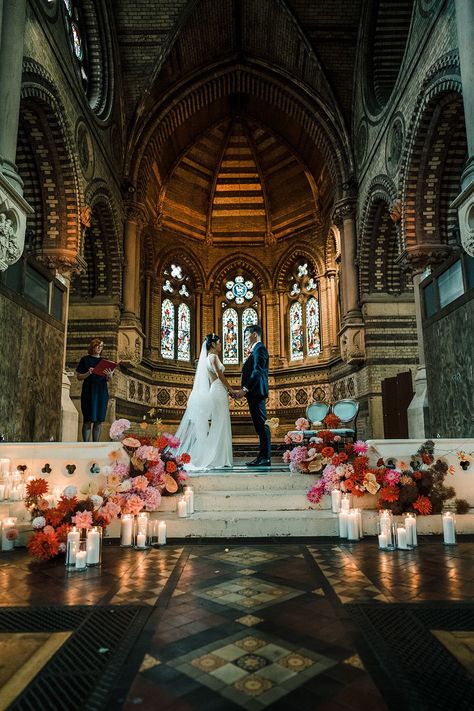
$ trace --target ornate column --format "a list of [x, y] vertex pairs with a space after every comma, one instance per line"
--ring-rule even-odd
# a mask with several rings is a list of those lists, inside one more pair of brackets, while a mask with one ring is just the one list
[[152, 308], [152, 274], [149, 270], [145, 277], [146, 281], [145, 292], [145, 330], [145, 351], [148, 356], [150, 354], [151, 346]]
[[338, 317], [337, 292], [336, 280], [337, 274], [336, 269], [328, 269], [325, 274], [327, 281], [328, 307], [329, 311], [329, 341], [331, 354], [338, 349], [337, 333]]
[[19, 259], [23, 251], [27, 216], [32, 210], [23, 197], [23, 183], [17, 172], [15, 163], [19, 115], [26, 5], [26, 0], [2, 0], [0, 7], [0, 216], [0, 271], [4, 271]]
[[474, 256], [474, 46], [472, 34], [472, 29], [474, 25], [474, 3], [470, 0], [455, 0], [456, 25], [457, 29], [464, 109], [468, 149], [468, 159], [462, 176], [461, 185], [462, 189], [460, 194], [452, 204], [458, 209], [459, 221], [462, 245], [469, 255]]
[[356, 257], [355, 201], [348, 197], [336, 204], [334, 219], [341, 233], [341, 245], [343, 300], [343, 316], [341, 328], [339, 333], [341, 354], [344, 361], [356, 364], [365, 360], [365, 341], [364, 326], [358, 300], [358, 279]]
[[140, 240], [141, 232], [146, 222], [145, 212], [142, 206], [137, 204], [130, 204], [127, 209], [127, 216], [124, 228], [124, 243], [125, 263], [123, 285], [123, 310], [118, 337], [118, 357], [122, 360], [137, 364], [142, 358], [144, 334], [138, 317], [139, 309], [139, 281], [140, 259]]

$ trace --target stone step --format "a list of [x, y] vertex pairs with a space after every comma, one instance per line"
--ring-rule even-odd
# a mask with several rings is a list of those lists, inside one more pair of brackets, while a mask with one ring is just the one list
[[296, 491], [289, 489], [270, 492], [252, 491], [241, 491], [229, 490], [195, 494], [194, 505], [196, 512], [215, 511], [250, 511], [254, 510], [261, 511], [278, 511], [301, 510], [310, 509], [310, 504], [306, 497], [306, 491]]
[[266, 491], [289, 490], [307, 492], [318, 478], [311, 475], [291, 474], [288, 469], [275, 468], [259, 471], [244, 469], [236, 472], [235, 468], [230, 473], [225, 473], [225, 470], [216, 470], [215, 472], [190, 474], [188, 482], [196, 492], [239, 491]]

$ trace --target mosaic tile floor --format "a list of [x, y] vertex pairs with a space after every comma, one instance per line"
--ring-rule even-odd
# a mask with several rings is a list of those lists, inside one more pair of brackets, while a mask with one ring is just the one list
[[[379, 711], [383, 709], [425, 711], [473, 708], [467, 698], [474, 683], [474, 543], [467, 540], [448, 550], [432, 538], [421, 541], [419, 548], [406, 554], [380, 554], [373, 540], [368, 539], [353, 545], [336, 542], [290, 543], [286, 541], [169, 546], [145, 552], [106, 546], [101, 569], [90, 569], [83, 575], [67, 575], [61, 562], [33, 563], [24, 550], [0, 555], [0, 611], [26, 609], [41, 615], [45, 605], [54, 606], [58, 613], [87, 605], [91, 611], [132, 608], [141, 612], [129, 643], [126, 658], [115, 657], [113, 669], [102, 659], [101, 696], [89, 699], [91, 710], [229, 711], [271, 709], [310, 711]], [[91, 637], [81, 636], [82, 654], [94, 659], [103, 631], [95, 628]], [[35, 632], [17, 611], [2, 633]], [[55, 711], [88, 710], [88, 704], [74, 705], [74, 696], [69, 695], [63, 706], [56, 702]], [[456, 679], [456, 695], [449, 691], [449, 680], [432, 690], [444, 668]], [[61, 651], [43, 666], [47, 678]], [[24, 711], [19, 699], [11, 705], [12, 711]], [[34, 711], [50, 710], [39, 699]], [[55, 632], [50, 626], [46, 617], [43, 630]]]

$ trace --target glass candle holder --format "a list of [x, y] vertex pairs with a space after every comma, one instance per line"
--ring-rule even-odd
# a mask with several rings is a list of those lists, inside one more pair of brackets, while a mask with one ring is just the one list
[[75, 561], [74, 570], [78, 572], [84, 572], [87, 568], [87, 539], [81, 539], [78, 544], [75, 555]]
[[18, 536], [17, 527], [16, 529], [17, 517], [8, 517], [3, 520], [2, 525], [1, 547], [2, 551], [10, 551], [14, 549], [15, 541]]
[[76, 554], [79, 548], [80, 538], [80, 531], [73, 525], [68, 531], [66, 543], [66, 549], [65, 564], [68, 569], [75, 568], [76, 560]]
[[359, 518], [358, 513], [356, 509], [352, 509], [348, 512], [347, 519], [347, 537], [348, 541], [357, 541], [360, 539], [359, 532]]
[[397, 523], [395, 527], [395, 540], [397, 549], [402, 550], [409, 550], [409, 546], [407, 540], [407, 532], [404, 524]]
[[383, 510], [379, 512], [378, 523], [378, 542], [380, 550], [392, 551], [396, 549], [393, 526], [393, 513], [389, 510]]
[[339, 538], [347, 538], [348, 528], [348, 516], [349, 512], [347, 511], [341, 510], [338, 515], [339, 531]]
[[133, 529], [134, 517], [130, 514], [123, 514], [121, 517], [121, 532], [120, 545], [123, 547], [131, 547], [133, 543]]
[[456, 545], [455, 515], [451, 511], [442, 513], [443, 539], [444, 545]]
[[88, 529], [86, 536], [86, 550], [87, 554], [86, 559], [86, 563], [88, 567], [96, 566], [100, 566], [102, 553], [102, 538], [103, 532], [102, 527], [98, 526]]
[[191, 486], [186, 486], [184, 489], [184, 497], [186, 502], [187, 508], [187, 514], [193, 514], [194, 512], [194, 492]]
[[331, 493], [331, 508], [333, 513], [339, 513], [341, 509], [341, 491], [338, 489], [333, 489]]
[[179, 500], [178, 503], [177, 509], [178, 513], [178, 517], [182, 518], [186, 518], [187, 516], [187, 503], [183, 495]]
[[408, 513], [404, 519], [404, 524], [406, 529], [407, 535], [407, 542], [408, 546], [413, 548], [417, 546], [417, 525], [416, 514]]
[[141, 550], [149, 548], [149, 513], [145, 512], [140, 512], [137, 516], [135, 520], [135, 534], [134, 547]]
[[341, 511], [349, 511], [351, 506], [351, 494], [349, 493], [343, 493], [341, 497], [340, 508]]

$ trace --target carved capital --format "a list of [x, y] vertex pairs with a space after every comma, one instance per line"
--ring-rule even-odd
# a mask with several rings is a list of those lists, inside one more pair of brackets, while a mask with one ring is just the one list
[[47, 268], [60, 274], [67, 279], [71, 279], [75, 275], [82, 273], [86, 270], [87, 265], [84, 259], [74, 250], [60, 249], [42, 249], [35, 253], [35, 258]]
[[452, 249], [449, 245], [436, 243], [436, 244], [423, 243], [407, 247], [398, 260], [404, 270], [413, 272], [415, 274], [423, 271], [428, 266], [436, 266], [444, 261], [451, 253]]
[[142, 204], [133, 202], [126, 202], [125, 205], [125, 211], [126, 219], [131, 222], [135, 222], [141, 230], [148, 222], [146, 209]]
[[276, 243], [276, 238], [273, 232], [268, 230], [265, 234], [264, 241], [265, 246], [274, 246]]
[[27, 214], [33, 212], [31, 208], [25, 200], [19, 195], [8, 181], [7, 181], [0, 172], [0, 271], [3, 271], [16, 262], [21, 256], [24, 246]]
[[81, 208], [80, 213], [80, 221], [81, 225], [85, 228], [90, 228], [91, 226], [92, 212], [92, 208], [88, 205], [86, 205]]
[[356, 203], [354, 199], [349, 198], [344, 200], [339, 201], [335, 206], [333, 213], [332, 220], [340, 230], [343, 226], [344, 220], [349, 219], [355, 220], [356, 212]]
[[204, 242], [209, 247], [213, 245], [213, 233], [209, 230], [206, 231]]
[[349, 364], [357, 364], [362, 362], [366, 359], [365, 344], [365, 332], [363, 324], [351, 324], [349, 323], [343, 327], [340, 333], [340, 342], [341, 356], [344, 361]]

